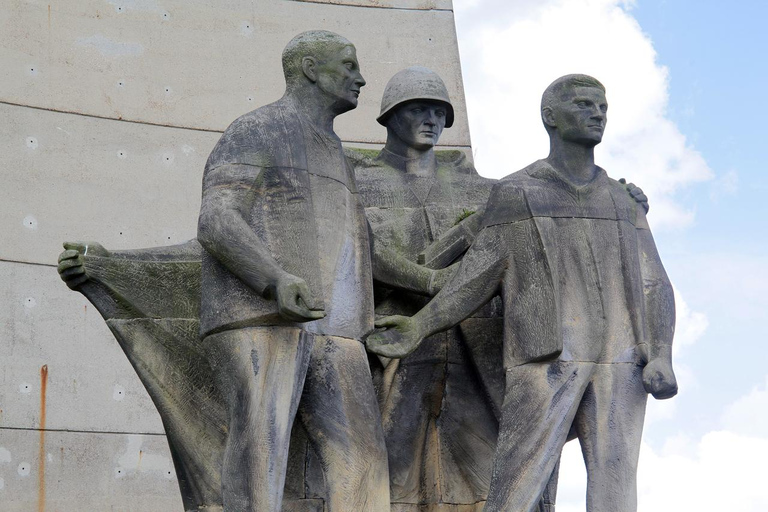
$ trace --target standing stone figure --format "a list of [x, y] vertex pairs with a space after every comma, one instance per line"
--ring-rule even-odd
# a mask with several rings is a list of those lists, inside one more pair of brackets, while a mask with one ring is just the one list
[[364, 210], [355, 186], [354, 173], [333, 130], [333, 118], [356, 107], [360, 88], [366, 84], [360, 73], [354, 45], [340, 36], [322, 30], [298, 34], [282, 52], [287, 91], [282, 99], [242, 116], [231, 124], [213, 150], [205, 167], [198, 239], [202, 246], [201, 307], [201, 337], [227, 410], [228, 432], [222, 470], [222, 492], [225, 511], [280, 511], [287, 464], [290, 433], [297, 410], [324, 469], [329, 493], [326, 510], [335, 512], [364, 511], [376, 512], [389, 510], [387, 459], [379, 412], [362, 337], [373, 328], [373, 299], [369, 242]]
[[487, 512], [517, 511], [534, 511], [570, 431], [574, 431], [581, 444], [588, 473], [587, 510], [623, 512], [636, 511], [636, 474], [647, 392], [662, 400], [676, 395], [677, 385], [671, 363], [671, 346], [674, 328], [674, 303], [671, 285], [662, 266], [642, 209], [627, 195], [624, 185], [609, 178], [604, 170], [594, 164], [594, 147], [602, 140], [607, 111], [604, 87], [593, 77], [572, 74], [554, 81], [544, 92], [540, 113], [550, 137], [550, 155], [503, 179], [494, 188], [483, 215], [482, 228], [453, 278], [427, 306], [413, 317], [390, 317], [377, 323], [390, 328], [367, 338], [368, 349], [386, 357], [402, 357], [416, 350], [423, 339], [462, 321], [500, 292], [504, 311], [503, 361], [506, 372], [506, 386]]
[[[387, 128], [387, 145], [373, 158], [364, 152], [347, 151], [356, 168], [357, 182], [373, 234], [377, 316], [416, 313], [456, 269], [435, 270], [417, 264], [420, 255], [465, 217], [486, 203], [494, 180], [480, 177], [461, 151], [434, 151], [443, 129], [453, 124], [454, 111], [444, 83], [436, 73], [423, 67], [411, 67], [395, 74], [385, 88], [378, 122]], [[392, 506], [396, 512], [454, 510], [457, 504], [471, 510], [481, 510], [487, 495], [498, 425], [490, 399], [481, 382], [494, 370], [476, 367], [470, 350], [459, 327], [433, 336], [422, 349], [402, 360], [386, 361], [386, 366], [372, 360], [388, 450]], [[490, 310], [463, 325], [473, 333], [480, 329], [488, 339], [501, 335], [500, 317]], [[492, 377], [503, 386], [500, 362], [494, 361], [498, 369]], [[453, 260], [447, 259], [435, 267], [446, 267]], [[479, 335], [471, 340], [481, 344]]]

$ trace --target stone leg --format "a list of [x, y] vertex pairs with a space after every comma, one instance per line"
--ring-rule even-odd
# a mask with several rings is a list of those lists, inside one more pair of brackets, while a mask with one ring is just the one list
[[585, 389], [595, 368], [595, 363], [554, 361], [543, 363], [530, 363], [507, 370], [507, 381], [498, 441], [486, 512], [535, 512], [539, 509], [540, 499], [558, 461]]
[[256, 327], [227, 331], [208, 336], [202, 341], [227, 408], [228, 434], [224, 455], [222, 473], [222, 498], [225, 512], [280, 512], [286, 472], [290, 434], [302, 392], [312, 345], [312, 336], [292, 327]]
[[414, 504], [435, 502], [439, 501], [437, 457], [437, 448], [430, 445], [429, 440], [435, 441], [434, 424], [430, 420], [439, 414], [443, 396], [445, 362], [422, 362], [411, 364], [401, 361], [393, 361], [397, 366], [390, 385], [382, 391], [382, 419], [388, 451], [392, 503]]
[[631, 363], [598, 364], [592, 382], [588, 385], [575, 419], [575, 425], [581, 445], [588, 473], [587, 496], [587, 512], [635, 512], [637, 508], [637, 468], [647, 397], [642, 382], [642, 367]]
[[299, 412], [299, 416], [318, 455], [324, 470], [327, 489], [326, 512], [389, 512], [389, 485], [387, 455], [379, 409], [374, 391], [364, 345], [359, 341], [345, 338], [316, 335]]

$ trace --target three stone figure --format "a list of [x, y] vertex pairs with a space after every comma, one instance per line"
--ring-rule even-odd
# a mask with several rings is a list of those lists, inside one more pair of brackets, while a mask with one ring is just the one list
[[602, 139], [607, 109], [604, 87], [594, 78], [573, 74], [557, 80], [544, 92], [541, 113], [552, 144], [549, 157], [499, 181], [481, 178], [461, 151], [435, 151], [441, 132], [453, 124], [455, 112], [442, 79], [428, 68], [412, 67], [397, 73], [386, 86], [378, 122], [387, 128], [387, 142], [380, 152], [343, 148], [333, 129], [333, 118], [356, 107], [363, 80], [353, 44], [337, 34], [315, 30], [297, 35], [282, 52], [287, 91], [281, 99], [238, 118], [223, 134], [206, 163], [198, 239], [172, 247], [111, 252], [94, 242], [66, 243], [58, 265], [63, 280], [97, 306], [151, 396], [164, 422], [186, 511], [333, 512], [554, 511], [559, 454], [567, 439], [579, 437], [588, 471], [588, 510], [635, 511], [636, 470], [647, 392], [664, 399], [677, 392], [670, 359], [675, 303], [646, 222], [647, 199], [639, 188], [611, 180], [594, 162], [593, 149]]

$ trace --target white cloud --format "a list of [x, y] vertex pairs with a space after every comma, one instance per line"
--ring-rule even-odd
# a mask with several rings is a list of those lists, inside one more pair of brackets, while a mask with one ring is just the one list
[[706, 315], [700, 312], [693, 311], [685, 301], [677, 288], [674, 288], [674, 292], [676, 311], [676, 320], [675, 333], [673, 347], [673, 354], [678, 355], [683, 348], [691, 346], [699, 340], [708, 328], [709, 323]]
[[674, 512], [681, 511], [714, 512], [732, 511], [747, 512], [763, 512], [768, 509], [768, 495], [765, 491], [765, 461], [768, 457], [768, 439], [746, 436], [727, 431], [714, 431], [708, 433], [696, 442], [683, 438], [657, 452], [644, 444], [641, 450], [640, 471], [638, 476], [639, 512]]
[[[661, 449], [656, 450], [646, 443], [641, 446], [638, 479], [638, 512], [677, 512], [681, 511], [708, 512], [736, 511], [743, 512], [763, 512], [768, 509], [768, 494], [764, 490], [766, 477], [765, 462], [768, 458], [768, 440], [765, 435], [768, 418], [768, 376], [765, 387], [757, 388], [734, 404], [725, 414], [727, 430], [711, 431], [697, 440], [683, 434], [669, 438]], [[561, 467], [557, 508], [558, 512], [583, 512], [585, 508], [586, 473], [578, 445], [572, 441], [564, 449]]]
[[610, 105], [609, 122], [605, 137], [597, 152], [598, 163], [615, 178], [624, 177], [644, 188], [652, 201], [650, 220], [656, 227], [680, 228], [693, 222], [695, 211], [679, 203], [675, 195], [682, 187], [711, 178], [713, 174], [700, 154], [689, 145], [674, 123], [666, 117], [668, 98], [668, 70], [657, 63], [652, 43], [628, 11], [631, 2], [616, 0], [564, 0], [504, 2], [493, 0], [478, 0], [470, 3], [456, 2], [455, 6], [467, 100], [477, 167], [482, 174], [498, 178], [515, 171], [548, 153], [548, 139], [540, 120], [539, 105], [542, 92], [552, 80], [567, 73], [585, 73], [595, 76], [605, 84]]
[[725, 429], [745, 435], [758, 436], [766, 437], [768, 434], [768, 376], [766, 376], [765, 381], [762, 386], [755, 386], [750, 393], [742, 397], [729, 406], [723, 414], [722, 422]]
[[735, 169], [731, 169], [711, 183], [710, 197], [711, 197], [713, 201], [718, 201], [721, 197], [734, 195], [738, 192], [739, 186], [739, 175]]

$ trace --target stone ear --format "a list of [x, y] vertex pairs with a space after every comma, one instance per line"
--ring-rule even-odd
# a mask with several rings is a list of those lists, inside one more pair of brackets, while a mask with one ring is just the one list
[[311, 82], [317, 82], [318, 76], [317, 65], [317, 61], [314, 57], [306, 56], [302, 58], [301, 68], [304, 74]]
[[542, 108], [541, 112], [541, 116], [544, 123], [546, 125], [554, 128], [556, 125], [553, 113], [552, 108], [547, 106]]

